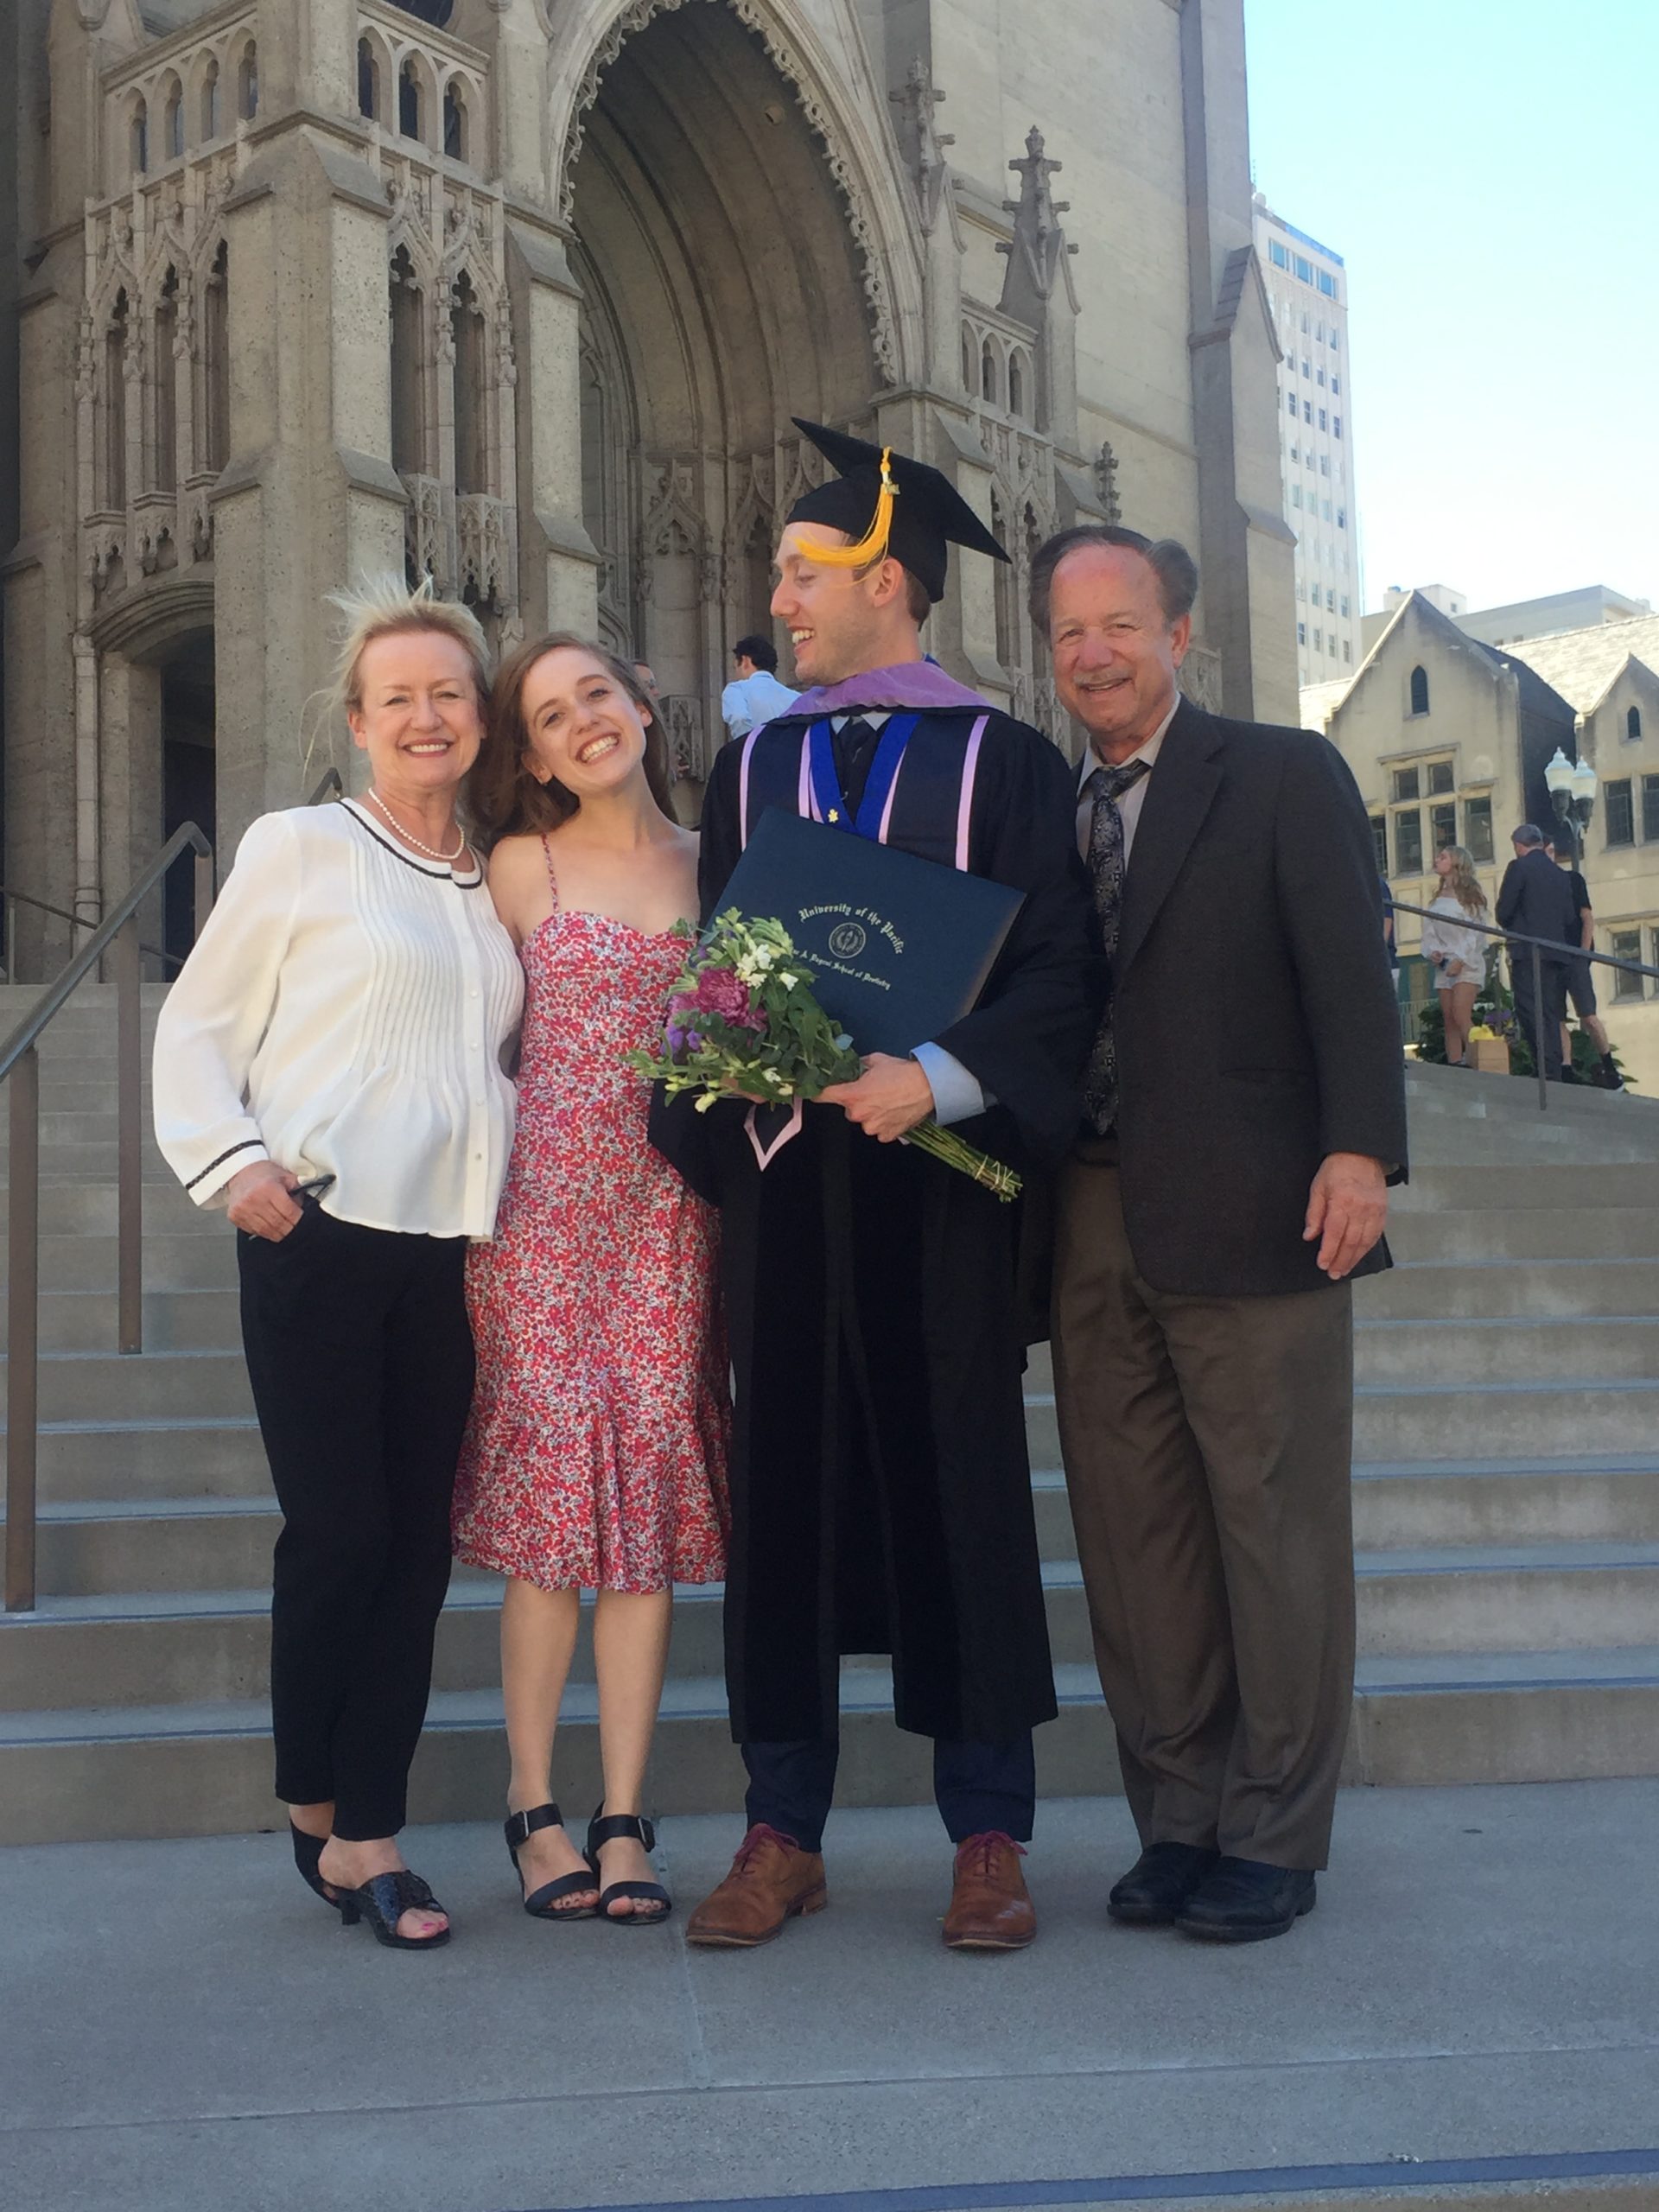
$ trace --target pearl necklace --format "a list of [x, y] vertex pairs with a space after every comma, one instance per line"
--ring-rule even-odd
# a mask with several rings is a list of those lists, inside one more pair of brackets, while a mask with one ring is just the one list
[[466, 834], [458, 827], [458, 843], [454, 852], [446, 854], [428, 845], [404, 828], [372, 785], [365, 794], [376, 806], [397, 835], [423, 853], [447, 865], [451, 865], [463, 855], [467, 849]]

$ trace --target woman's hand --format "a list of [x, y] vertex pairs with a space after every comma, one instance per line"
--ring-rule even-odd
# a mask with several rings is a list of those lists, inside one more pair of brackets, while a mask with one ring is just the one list
[[226, 1185], [229, 1219], [236, 1227], [275, 1243], [288, 1236], [302, 1217], [302, 1209], [289, 1195], [300, 1179], [294, 1173], [267, 1159], [237, 1172]]
[[1460, 978], [1465, 971], [1465, 964], [1460, 961], [1446, 958], [1442, 956], [1445, 974], [1450, 978]]

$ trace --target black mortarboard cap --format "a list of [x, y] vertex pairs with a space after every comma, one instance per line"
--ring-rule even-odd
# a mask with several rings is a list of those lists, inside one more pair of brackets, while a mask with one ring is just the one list
[[[857, 544], [861, 560], [895, 559], [923, 584], [933, 603], [944, 597], [950, 543], [955, 543], [1006, 563], [1011, 557], [944, 475], [931, 466], [865, 441], [797, 417], [795, 425], [840, 474], [804, 494], [789, 511], [788, 522], [810, 522], [842, 531]], [[883, 540], [884, 455], [889, 491]]]

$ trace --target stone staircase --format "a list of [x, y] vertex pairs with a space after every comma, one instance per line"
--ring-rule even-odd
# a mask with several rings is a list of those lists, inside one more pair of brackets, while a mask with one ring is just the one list
[[[1511, 1781], [1659, 1774], [1659, 1103], [1560, 1092], [1547, 1121], [1524, 1084], [1427, 1068], [1411, 1071], [1414, 1179], [1395, 1205], [1396, 1271], [1359, 1288], [1356, 1500], [1361, 1662], [1348, 1774], [1375, 1784]], [[245, 1832], [274, 1824], [266, 1716], [268, 1560], [276, 1522], [238, 1345], [233, 1243], [221, 1215], [198, 1212], [149, 1150], [145, 1197], [146, 1352], [115, 1354], [113, 1012], [109, 994], [89, 987], [53, 1027], [42, 1053], [41, 1605], [32, 1618], [0, 1618], [0, 1842]], [[494, 1817], [504, 1783], [493, 1580], [458, 1573], [439, 1632], [435, 1697], [414, 1782], [416, 1819]], [[1028, 1383], [1034, 1484], [1063, 1713], [1039, 1738], [1045, 1789], [1084, 1794], [1116, 1786], [1110, 1736], [1090, 1662], [1086, 1615], [1060, 1473], [1046, 1356], [1035, 1359]], [[663, 1812], [734, 1809], [741, 1777], [724, 1724], [718, 1592], [686, 1592], [679, 1605], [652, 1796]], [[854, 1662], [844, 1670], [843, 1802], [918, 1802], [929, 1795], [925, 1747], [891, 1728], [885, 1670]], [[599, 1794], [591, 1662], [582, 1655], [560, 1750], [560, 1791]], [[33, 994], [0, 988], [0, 1022], [9, 1030]]]

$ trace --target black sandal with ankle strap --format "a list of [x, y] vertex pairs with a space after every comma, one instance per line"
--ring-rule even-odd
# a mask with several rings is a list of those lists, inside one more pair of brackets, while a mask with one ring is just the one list
[[403, 1913], [414, 1908], [442, 1914], [444, 1910], [423, 1878], [405, 1868], [372, 1877], [370, 1881], [354, 1889], [340, 1889], [333, 1901], [338, 1905], [343, 1926], [350, 1927], [365, 1920], [379, 1944], [405, 1951], [424, 1951], [440, 1947], [448, 1942], [451, 1931], [448, 1926], [425, 1937], [403, 1936], [396, 1931]]
[[523, 1910], [532, 1917], [554, 1922], [576, 1922], [596, 1916], [599, 1909], [596, 1904], [559, 1910], [558, 1900], [594, 1888], [594, 1875], [589, 1872], [574, 1872], [543, 1885], [532, 1893], [525, 1893], [523, 1872], [518, 1868], [518, 1852], [532, 1834], [547, 1827], [563, 1826], [560, 1807], [551, 1802], [510, 1816], [503, 1827], [511, 1859], [519, 1874]]
[[[601, 1889], [597, 1909], [597, 1916], [619, 1926], [655, 1926], [668, 1919], [673, 1906], [667, 1891], [658, 1884], [648, 1882], [617, 1882]], [[624, 1836], [639, 1841], [648, 1853], [655, 1849], [656, 1837], [653, 1823], [641, 1816], [632, 1815], [604, 1815], [602, 1802], [588, 1826], [585, 1854], [595, 1880], [600, 1878], [599, 1853], [604, 1843]], [[608, 1909], [613, 1899], [627, 1898], [661, 1907], [659, 1911], [613, 1915]]]
[[302, 1878], [316, 1895], [333, 1908], [338, 1903], [334, 1889], [322, 1881], [319, 1871], [320, 1858], [327, 1839], [317, 1837], [300, 1829], [290, 1818], [289, 1826], [295, 1864]]

